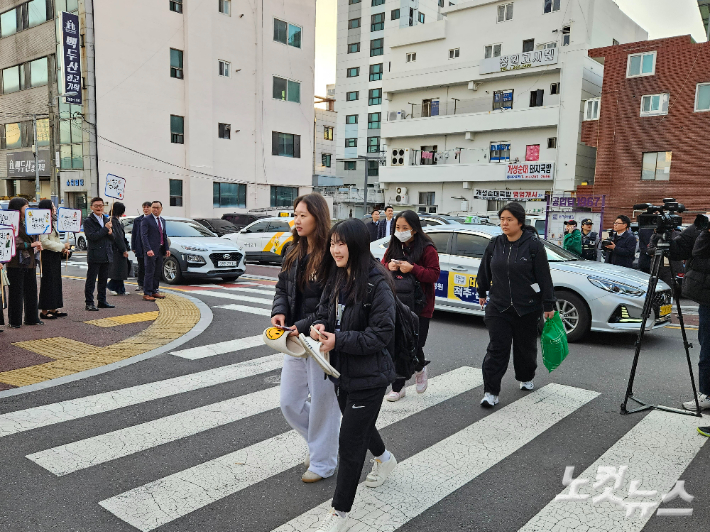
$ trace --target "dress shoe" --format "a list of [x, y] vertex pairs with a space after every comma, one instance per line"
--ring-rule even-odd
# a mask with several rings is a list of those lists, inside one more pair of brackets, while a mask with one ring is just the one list
[[68, 316], [68, 314], [64, 312], [57, 311], [55, 312], [50, 312], [54, 317], [59, 318]]
[[57, 316], [56, 316], [50, 312], [51, 313], [44, 314], [46, 313], [40, 313], [40, 318], [43, 319], [47, 319], [51, 320], [53, 319], [57, 319]]
[[9, 325], [9, 327], [13, 329], [18, 329], [22, 327], [19, 325]]
[[108, 309], [111, 308], [115, 308], [115, 305], [112, 305], [106, 302], [99, 302], [97, 306], [99, 308], [104, 308]]
[[90, 311], [98, 311], [99, 309], [95, 306], [92, 304], [90, 305], [86, 305], [85, 310]]
[[31, 326], [34, 325], [44, 325], [44, 322], [40, 320], [38, 321], [33, 323], [29, 323], [25, 322], [25, 325]]
[[146, 301], [154, 301], [156, 300], [155, 297], [148, 295], [144, 295], [142, 299]]
[[155, 293], [151, 296], [154, 298], [160, 299], [164, 299], [166, 296], [164, 294], [160, 293]]

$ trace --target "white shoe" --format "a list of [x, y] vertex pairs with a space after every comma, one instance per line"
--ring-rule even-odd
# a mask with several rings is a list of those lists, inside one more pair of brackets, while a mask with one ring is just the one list
[[343, 532], [346, 530], [347, 526], [348, 517], [341, 517], [332, 507], [325, 519], [321, 524], [317, 532]]
[[302, 477], [302, 481], [305, 483], [314, 483], [324, 479], [323, 478], [323, 477], [309, 470], [308, 470], [303, 473]]
[[418, 394], [424, 393], [428, 386], [428, 373], [426, 365], [421, 372], [415, 372], [416, 385], [416, 390]]
[[392, 391], [389, 392], [386, 397], [386, 400], [390, 402], [395, 402], [405, 397], [406, 395], [406, 387], [404, 387], [400, 392]]
[[[698, 403], [700, 407], [700, 410], [710, 409], [710, 396], [703, 394], [698, 394]], [[683, 407], [688, 410], [696, 411], [696, 404], [694, 400], [683, 402]]]
[[311, 467], [310, 466], [310, 453], [308, 453], [304, 461], [304, 466], [307, 468]]
[[376, 458], [371, 460], [373, 467], [371, 471], [366, 477], [365, 484], [367, 487], [374, 488], [383, 484], [394, 469], [396, 468], [397, 462], [393, 454], [390, 451], [390, 458], [387, 462], [382, 462]]
[[488, 392], [485, 392], [484, 397], [481, 401], [480, 405], [486, 408], [491, 408], [497, 404], [498, 404], [499, 400], [497, 395], [494, 395]]
[[525, 382], [520, 382], [520, 389], [523, 390], [530, 391], [534, 389], [534, 382], [532, 381], [529, 381]]

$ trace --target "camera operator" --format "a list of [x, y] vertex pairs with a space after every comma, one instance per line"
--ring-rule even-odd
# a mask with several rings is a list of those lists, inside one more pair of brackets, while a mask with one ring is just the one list
[[619, 215], [614, 222], [614, 227], [615, 235], [612, 237], [603, 241], [602, 244], [607, 251], [605, 263], [626, 267], [632, 269], [635, 256], [637, 242], [630, 229], [630, 219], [625, 215]]

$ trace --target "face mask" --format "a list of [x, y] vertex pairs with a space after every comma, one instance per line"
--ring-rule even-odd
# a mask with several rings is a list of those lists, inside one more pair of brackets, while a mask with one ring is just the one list
[[394, 234], [401, 242], [405, 242], [409, 240], [412, 236], [412, 233], [409, 229], [408, 231], [400, 232], [395, 232]]

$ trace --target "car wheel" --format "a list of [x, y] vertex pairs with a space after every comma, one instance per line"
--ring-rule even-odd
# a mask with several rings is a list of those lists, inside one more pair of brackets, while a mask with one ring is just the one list
[[225, 282], [231, 282], [236, 281], [239, 277], [239, 275], [234, 275], [230, 276], [222, 276], [222, 280]]
[[568, 342], [575, 342], [581, 339], [589, 331], [591, 324], [591, 316], [586, 304], [582, 298], [573, 293], [565, 291], [556, 291], [555, 295], [557, 299], [555, 310], [559, 312], [561, 318], [566, 330]]
[[162, 276], [164, 281], [169, 284], [179, 284], [182, 279], [182, 273], [178, 261], [173, 257], [168, 257], [163, 264], [163, 274]]
[[82, 237], [80, 237], [77, 241], [77, 248], [82, 251], [84, 251], [87, 249], [87, 245], [86, 240]]

